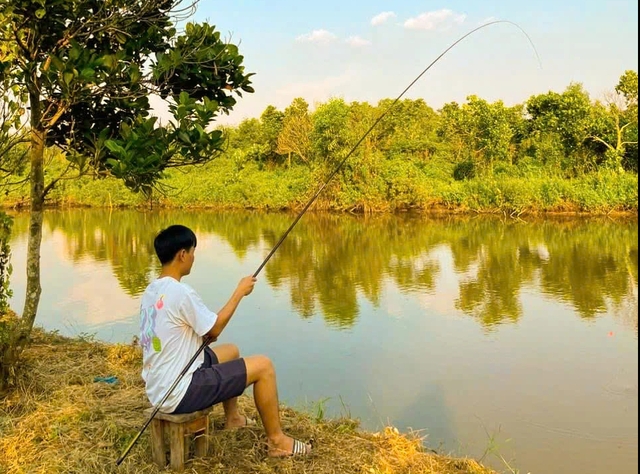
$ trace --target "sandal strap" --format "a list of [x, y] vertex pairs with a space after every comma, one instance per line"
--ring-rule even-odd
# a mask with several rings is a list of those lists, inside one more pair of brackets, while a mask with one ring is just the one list
[[306, 453], [306, 447], [304, 443], [297, 439], [294, 439], [293, 446], [292, 454], [295, 455], [302, 454]]

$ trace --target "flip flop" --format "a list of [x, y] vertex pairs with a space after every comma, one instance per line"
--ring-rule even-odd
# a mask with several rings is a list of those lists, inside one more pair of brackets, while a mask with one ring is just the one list
[[274, 458], [288, 457], [292, 457], [305, 456], [310, 454], [313, 449], [308, 446], [312, 446], [312, 442], [306, 443], [297, 439], [293, 438], [293, 442], [292, 451], [288, 452], [282, 449], [277, 448], [269, 451], [277, 451], [285, 453], [280, 455], [273, 455], [269, 454], [269, 457]]

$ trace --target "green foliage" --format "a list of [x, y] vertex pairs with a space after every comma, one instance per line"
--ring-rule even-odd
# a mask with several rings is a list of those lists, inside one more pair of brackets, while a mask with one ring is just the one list
[[[223, 41], [214, 27], [208, 24], [187, 23], [184, 33], [179, 35], [173, 24], [174, 9], [182, 2], [178, 0], [107, 0], [6, 0], [0, 4], [3, 44], [12, 46], [3, 55], [12, 59], [10, 68], [0, 55], [0, 78], [16, 98], [29, 102], [32, 109], [31, 126], [46, 133], [47, 145], [63, 148], [70, 163], [82, 173], [93, 170], [100, 175], [110, 174], [123, 180], [127, 188], [148, 192], [167, 168], [207, 162], [223, 150], [222, 131], [208, 129], [218, 114], [229, 112], [237, 102], [231, 93], [253, 92], [250, 81], [251, 74], [245, 73], [237, 46]], [[172, 119], [162, 125], [150, 116], [150, 94], [167, 100]], [[11, 101], [9, 107], [18, 107]]]
[[473, 161], [467, 160], [459, 163], [455, 166], [453, 172], [453, 176], [456, 181], [460, 181], [468, 179], [475, 177], [475, 167]]
[[313, 127], [311, 119], [308, 111], [309, 107], [307, 102], [302, 98], [295, 98], [290, 105], [285, 110], [282, 117], [282, 127], [278, 135], [276, 145], [276, 153], [283, 155], [287, 155], [287, 165], [290, 166], [292, 162], [291, 157], [293, 156], [304, 162], [309, 162], [311, 150], [311, 135]]
[[[151, 200], [153, 191], [168, 169], [206, 163], [219, 155], [224, 149], [223, 131], [211, 127], [218, 114], [230, 112], [243, 92], [253, 93], [249, 74], [245, 73], [237, 46], [223, 41], [212, 25], [187, 23], [183, 33], [178, 34], [173, 22], [186, 20], [195, 4], [184, 6], [180, 0], [1, 0], [0, 5], [0, 89], [3, 94], [0, 112], [0, 170], [10, 177], [23, 172], [10, 156], [24, 143], [29, 143], [29, 169], [24, 182], [29, 184], [28, 194], [18, 181], [14, 190], [29, 197], [31, 220], [27, 262], [27, 282], [24, 311], [12, 334], [0, 365], [0, 390], [6, 382], [29, 338], [37, 313], [41, 293], [40, 276], [40, 244], [42, 233], [42, 215], [47, 195], [63, 180], [85, 176], [117, 178], [129, 189]], [[172, 117], [166, 124], [151, 116], [150, 95], [164, 99]], [[45, 171], [45, 157], [52, 149], [61, 150], [66, 164], [56, 176], [51, 176], [53, 166]], [[23, 116], [28, 104], [28, 118]]]
[[515, 131], [512, 127], [512, 122], [516, 126], [515, 113], [509, 109], [500, 101], [490, 104], [486, 101], [475, 96], [469, 96], [466, 103], [461, 106], [456, 103], [445, 104], [441, 112], [442, 118], [438, 133], [442, 138], [451, 143], [451, 149], [457, 161], [472, 161], [486, 170], [491, 171], [495, 162], [500, 161], [512, 162], [511, 142], [514, 138]]
[[626, 70], [620, 78], [618, 83], [615, 88], [616, 91], [624, 96], [629, 107], [635, 106], [637, 113], [638, 99], [638, 71]]
[[[637, 180], [633, 163], [634, 146], [637, 165], [637, 119], [628, 112], [638, 105], [634, 91], [633, 72], [626, 72], [618, 83], [616, 101], [591, 103], [581, 86], [573, 83], [562, 93], [551, 92], [534, 96], [526, 103], [510, 107], [471, 96], [463, 104], [449, 103], [436, 112], [420, 99], [400, 100], [363, 141], [318, 198], [318, 208], [369, 212], [412, 208], [419, 209], [442, 208], [511, 213], [542, 211], [580, 211], [604, 213], [614, 210], [637, 210], [637, 194], [632, 189]], [[84, 176], [78, 182], [60, 180], [48, 197], [53, 205], [204, 207], [278, 209], [293, 209], [305, 203], [392, 102], [389, 98], [374, 105], [364, 102], [348, 102], [335, 98], [317, 105], [312, 113], [306, 100], [297, 97], [283, 112], [269, 105], [258, 118], [245, 119], [236, 127], [223, 127], [204, 134], [193, 121], [212, 119], [222, 109], [218, 102], [205, 97], [200, 101], [185, 91], [170, 99], [175, 122], [160, 128], [154, 118], [137, 116], [136, 120], [120, 124], [119, 139], [106, 138], [104, 145], [113, 157], [111, 174], [121, 177], [124, 185], [113, 179]], [[200, 152], [219, 153], [225, 135], [226, 150], [216, 160], [188, 173], [162, 167], [162, 162], [201, 164]], [[53, 158], [44, 175], [51, 181], [63, 173], [70, 158], [68, 153]], [[29, 190], [19, 186], [8, 189], [3, 199], [6, 204], [22, 203]], [[152, 177], [163, 191], [136, 197], [125, 189], [145, 188], [145, 179]], [[213, 29], [189, 29], [195, 36], [217, 39]], [[632, 173], [621, 172], [621, 165]], [[166, 70], [168, 58], [162, 60]]]
[[575, 152], [588, 136], [591, 123], [591, 102], [589, 96], [581, 84], [571, 83], [563, 93], [550, 92], [545, 94], [541, 94], [531, 97], [526, 103], [526, 111], [530, 115], [529, 126], [529, 134], [533, 136], [539, 136], [551, 133], [557, 134], [565, 154], [570, 155]]
[[[517, 166], [502, 164], [496, 168], [493, 176], [480, 175], [457, 182], [452, 176], [454, 168], [445, 158], [436, 158], [426, 163], [421, 159], [398, 155], [387, 160], [380, 152], [371, 155], [369, 173], [365, 179], [352, 165], [345, 167], [319, 197], [314, 207], [338, 210], [367, 211], [382, 211], [411, 208], [418, 209], [442, 208], [494, 212], [576, 211], [602, 213], [613, 211], [638, 211], [637, 174], [604, 169], [568, 180], [530, 158], [522, 159]], [[49, 195], [49, 204], [61, 206], [124, 207], [233, 208], [274, 209], [296, 209], [304, 205], [327, 175], [321, 170], [313, 170], [303, 164], [282, 168], [265, 169], [238, 150], [188, 173], [178, 170], [169, 170], [162, 182], [166, 194], [155, 193], [151, 200], [127, 190], [122, 181], [114, 178], [96, 180], [89, 177], [61, 182]], [[26, 191], [16, 187], [0, 203], [20, 202]], [[52, 168], [64, 166], [64, 157], [52, 157]]]
[[236, 99], [226, 93], [227, 90], [240, 90], [251, 93], [255, 91], [250, 85], [249, 77], [253, 74], [244, 75], [243, 58], [236, 45], [224, 43], [213, 25], [187, 23], [185, 34], [176, 38], [175, 46], [157, 54], [157, 61], [154, 68], [153, 79], [161, 88], [160, 96], [164, 98], [170, 95], [174, 97], [186, 92], [196, 100], [210, 99], [226, 111], [231, 110], [236, 103]]
[[631, 124], [627, 133], [627, 137], [628, 143], [625, 148], [625, 153], [622, 160], [622, 163], [626, 169], [632, 170], [637, 173], [638, 169], [638, 75], [637, 71], [627, 70], [620, 78], [619, 82], [615, 89], [620, 94], [624, 97], [626, 108], [624, 112], [624, 119]]
[[570, 194], [570, 187], [566, 181], [555, 179], [550, 179], [540, 184], [534, 197], [534, 199], [538, 201], [540, 206], [544, 209], [553, 209], [562, 205], [562, 204]]
[[637, 209], [638, 195], [638, 184], [637, 175], [625, 174], [620, 175], [618, 172], [612, 170], [604, 169], [598, 172], [583, 177], [577, 182], [575, 187], [576, 193], [574, 198], [583, 210], [597, 210], [606, 211], [615, 205], [617, 209], [625, 210], [629, 209]]
[[[381, 121], [377, 132], [380, 150], [393, 154], [399, 153], [412, 155], [425, 154], [433, 154], [437, 148], [437, 140], [436, 133], [439, 120], [437, 113], [421, 99], [404, 99], [397, 104]], [[392, 102], [389, 98], [379, 102], [377, 108], [379, 112], [388, 108]]]
[[278, 110], [273, 106], [269, 105], [262, 114], [260, 118], [260, 123], [262, 130], [261, 138], [263, 143], [266, 145], [268, 158], [273, 159], [277, 159], [277, 153], [278, 137], [283, 129], [285, 113]]
[[349, 114], [349, 105], [342, 99], [332, 99], [327, 102], [319, 105], [313, 114], [313, 129], [310, 135], [313, 150], [317, 161], [322, 162], [330, 166], [334, 166], [345, 157], [354, 143], [352, 143], [348, 128]]

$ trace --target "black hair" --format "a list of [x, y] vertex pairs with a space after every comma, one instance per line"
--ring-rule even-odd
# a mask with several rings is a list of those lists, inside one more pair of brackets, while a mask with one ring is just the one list
[[180, 225], [172, 225], [158, 233], [154, 240], [154, 246], [156, 254], [162, 265], [169, 263], [173, 260], [178, 252], [183, 249], [188, 250], [197, 245], [197, 240], [194, 232], [186, 226]]

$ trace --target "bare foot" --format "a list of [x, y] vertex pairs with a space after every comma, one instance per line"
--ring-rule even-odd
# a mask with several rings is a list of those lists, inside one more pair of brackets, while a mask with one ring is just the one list
[[252, 426], [256, 426], [256, 422], [252, 419], [246, 416], [237, 414], [238, 415], [226, 419], [224, 429], [233, 429]]
[[309, 454], [312, 450], [312, 446], [301, 441], [288, 436], [283, 435], [281, 439], [276, 441], [270, 441], [268, 455], [270, 457], [283, 457], [305, 455]]

